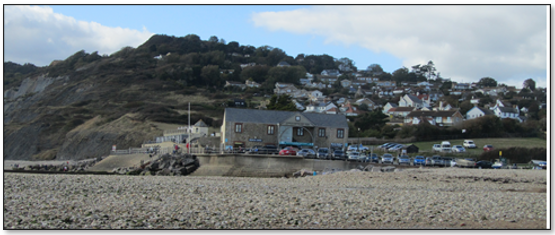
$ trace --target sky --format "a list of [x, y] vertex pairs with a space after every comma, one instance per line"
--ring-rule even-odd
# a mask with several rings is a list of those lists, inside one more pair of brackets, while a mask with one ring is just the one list
[[203, 41], [214, 35], [228, 42], [235, 41], [242, 45], [258, 47], [266, 45], [284, 50], [289, 56], [295, 57], [299, 54], [312, 55], [330, 55], [337, 59], [345, 57], [353, 60], [357, 69], [365, 69], [372, 64], [379, 64], [387, 72], [391, 73], [398, 69], [432, 61], [441, 76], [456, 82], [476, 82], [483, 77], [493, 77], [496, 81], [521, 88], [525, 79], [532, 78], [538, 87], [547, 87], [550, 68], [550, 12], [549, 6], [543, 5], [31, 5], [4, 5], [4, 60], [20, 64], [31, 63], [40, 66], [47, 66], [54, 60], [63, 60], [81, 50], [109, 55], [127, 46], [138, 47], [155, 34], [183, 37], [189, 34], [197, 34]]

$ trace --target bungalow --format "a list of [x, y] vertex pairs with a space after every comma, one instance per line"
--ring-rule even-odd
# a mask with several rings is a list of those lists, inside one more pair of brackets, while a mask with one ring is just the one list
[[321, 98], [325, 98], [325, 97], [322, 92], [318, 90], [314, 90], [314, 91], [307, 92], [308, 94], [309, 99], [313, 101], [314, 101]]
[[340, 72], [336, 69], [326, 69], [321, 72], [321, 75], [328, 76], [334, 76], [336, 77], [340, 75]]
[[405, 117], [404, 122], [407, 125], [417, 125], [424, 121], [428, 121], [431, 125], [442, 126], [460, 126], [463, 121], [463, 117], [461, 113], [457, 110], [451, 110], [449, 111], [412, 111]]
[[355, 103], [360, 106], [361, 104], [365, 104], [368, 108], [368, 110], [372, 110], [376, 108], [376, 103], [373, 101], [367, 98], [364, 98], [357, 100]]
[[418, 97], [411, 95], [407, 94], [404, 96], [400, 98], [399, 105], [401, 107], [412, 107], [421, 108], [426, 106], [426, 105], [422, 100], [418, 99]]
[[246, 87], [246, 85], [240, 82], [230, 81], [226, 81], [226, 85], [223, 87], [238, 87], [242, 89], [245, 89]]
[[468, 120], [473, 119], [484, 116], [489, 115], [495, 115], [494, 112], [489, 109], [485, 108], [481, 108], [477, 106], [474, 106], [473, 108], [469, 110], [466, 114], [466, 119]]
[[387, 102], [385, 106], [383, 108], [382, 113], [387, 114], [390, 109], [393, 108], [399, 107], [398, 106], [398, 105], [394, 103], [388, 102]]
[[519, 120], [519, 113], [518, 106], [515, 108], [509, 107], [495, 106], [493, 110], [492, 110], [496, 116], [502, 119], [505, 118], [510, 118]]
[[259, 83], [252, 81], [248, 80], [246, 81], [245, 82], [246, 86], [248, 87], [255, 88], [259, 88], [261, 85]]
[[352, 82], [350, 80], [346, 79], [344, 81], [343, 79], [340, 83], [343, 88], [346, 88], [352, 85], [351, 84]]
[[278, 63], [277, 66], [278, 67], [288, 67], [291, 65], [285, 61], [282, 61]]
[[415, 110], [415, 107], [398, 107], [389, 109], [386, 114], [390, 115], [391, 118], [400, 117], [405, 117], [411, 112]]

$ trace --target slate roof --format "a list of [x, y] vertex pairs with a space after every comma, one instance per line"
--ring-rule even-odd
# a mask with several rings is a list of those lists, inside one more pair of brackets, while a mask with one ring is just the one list
[[405, 95], [412, 101], [415, 103], [422, 103], [422, 100], [418, 99], [418, 97], [411, 95], [407, 95], [409, 94]]
[[500, 111], [506, 113], [518, 113], [518, 111], [514, 108], [508, 107], [504, 107], [498, 106], [497, 109], [498, 107]]
[[227, 122], [257, 123], [273, 124], [282, 122], [298, 113], [305, 117], [316, 126], [325, 127], [337, 127], [348, 128], [347, 120], [345, 116], [341, 115], [336, 115], [313, 113], [305, 113], [294, 111], [259, 110], [253, 109], [247, 109], [225, 108], [224, 121]]
[[484, 113], [484, 115], [494, 115], [494, 112], [491, 110], [484, 108], [476, 107]]
[[201, 119], [195, 124], [194, 125], [194, 126], [203, 127], [208, 127], [208, 125], [204, 123], [202, 119]]
[[449, 111], [413, 111], [408, 114], [407, 117], [420, 117], [424, 116], [425, 117], [429, 116], [434, 117], [450, 117], [455, 115], [455, 113], [459, 110], [451, 110]]

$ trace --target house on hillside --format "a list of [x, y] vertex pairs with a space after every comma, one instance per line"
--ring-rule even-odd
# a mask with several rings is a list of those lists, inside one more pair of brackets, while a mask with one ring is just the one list
[[421, 108], [426, 106], [426, 104], [421, 100], [417, 97], [413, 95], [406, 94], [406, 95], [400, 98], [399, 105], [401, 107], [412, 107]]
[[475, 106], [467, 112], [466, 115], [465, 114], [467, 120], [473, 119], [488, 115], [496, 115], [489, 109], [485, 108], [481, 108], [477, 106]]
[[340, 109], [341, 113], [345, 115], [346, 116], [358, 116], [360, 113], [360, 111], [356, 109], [358, 108], [353, 106], [349, 103], [351, 102], [346, 102], [348, 103], [343, 104], [341, 108]]
[[291, 65], [285, 61], [282, 61], [278, 63], [277, 66], [278, 67], [288, 67]]
[[383, 106], [382, 114], [383, 113], [387, 115], [388, 115], [388, 112], [390, 109], [398, 107], [398, 105], [394, 103], [390, 102], [387, 102], [385, 106]]
[[388, 115], [392, 118], [406, 117], [408, 114], [416, 109], [415, 107], [395, 107], [397, 108], [392, 108], [387, 111], [386, 115]]
[[246, 80], [245, 83], [247, 87], [255, 88], [259, 88], [261, 85], [258, 83], [254, 81]]
[[452, 107], [449, 103], [442, 101], [440, 101], [438, 105], [439, 106], [433, 107], [432, 111], [433, 110], [436, 111], [447, 111], [452, 109], [455, 107]]
[[427, 122], [431, 124], [431, 125], [442, 126], [446, 127], [451, 126], [457, 127], [461, 126], [463, 121], [463, 117], [461, 113], [457, 110], [451, 110], [449, 111], [412, 111], [405, 117], [404, 122], [407, 125], [417, 125], [423, 122]]
[[226, 81], [226, 85], [223, 86], [226, 87], [238, 87], [242, 89], [246, 89], [247, 86], [244, 84], [240, 82], [230, 81]]
[[339, 71], [336, 69], [326, 69], [321, 72], [321, 75], [326, 76], [333, 76], [337, 77], [337, 76], [341, 75]]
[[345, 79], [340, 82], [340, 83], [343, 88], [346, 88], [351, 86], [352, 82], [350, 80], [346, 79]]

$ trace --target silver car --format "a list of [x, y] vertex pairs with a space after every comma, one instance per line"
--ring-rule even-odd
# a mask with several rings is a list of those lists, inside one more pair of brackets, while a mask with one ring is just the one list
[[410, 165], [410, 158], [406, 155], [402, 155], [398, 157], [398, 161], [399, 165], [403, 164]]
[[316, 152], [314, 150], [310, 149], [303, 149], [299, 151], [298, 150], [296, 156], [303, 156], [305, 158], [315, 158], [316, 154]]
[[383, 155], [381, 160], [382, 164], [387, 163], [388, 163], [392, 164], [394, 160], [393, 156], [390, 154], [385, 154]]

